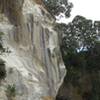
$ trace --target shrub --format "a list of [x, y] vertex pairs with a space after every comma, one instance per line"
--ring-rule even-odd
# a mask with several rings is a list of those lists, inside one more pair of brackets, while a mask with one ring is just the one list
[[3, 44], [2, 39], [2, 35], [3, 37], [4, 33], [0, 32], [0, 55], [5, 52], [5, 49], [2, 44]]
[[5, 63], [1, 58], [0, 61], [0, 80], [4, 79], [6, 76], [6, 74]]
[[8, 100], [13, 100], [13, 99], [16, 95], [16, 89], [14, 84], [12, 85], [8, 85], [5, 92], [6, 92], [6, 93]]
[[[1, 80], [5, 78], [6, 76], [6, 74], [5, 63], [0, 57], [0, 83], [1, 81]], [[3, 43], [2, 40], [2, 35], [4, 35], [4, 33], [0, 32], [0, 55], [3, 55], [1, 54], [5, 52], [5, 49], [2, 44]]]

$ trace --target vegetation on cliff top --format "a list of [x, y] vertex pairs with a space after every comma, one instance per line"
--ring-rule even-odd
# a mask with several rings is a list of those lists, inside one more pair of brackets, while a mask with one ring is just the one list
[[68, 0], [43, 0], [44, 4], [45, 5], [47, 10], [49, 11], [51, 15], [56, 16], [60, 14], [60, 13], [64, 13], [66, 17], [70, 17], [71, 7], [72, 9], [73, 5], [70, 1], [69, 3]]

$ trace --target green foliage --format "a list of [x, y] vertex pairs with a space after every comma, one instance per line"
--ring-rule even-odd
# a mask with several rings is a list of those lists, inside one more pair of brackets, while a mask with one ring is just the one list
[[[78, 88], [79, 89], [79, 93], [82, 98], [84, 98], [84, 100], [100, 100], [100, 43], [99, 39], [100, 29], [100, 22], [98, 21], [93, 22], [92, 20], [89, 20], [84, 17], [80, 16], [76, 16], [73, 20], [73, 21], [67, 24], [56, 24], [55, 26], [55, 30], [59, 33], [62, 38], [62, 41], [60, 45], [63, 59], [66, 66], [67, 72], [67, 73], [64, 80], [64, 84], [66, 84], [66, 88], [68, 84], [71, 84], [73, 86], [73, 90], [74, 89]], [[88, 92], [87, 89], [83, 89], [87, 83], [88, 86], [90, 84], [91, 86], [91, 88]], [[86, 82], [86, 80], [89, 80], [89, 82]]]
[[[6, 77], [6, 74], [5, 63], [1, 58], [0, 60], [0, 81]], [[2, 42], [2, 37], [3, 33], [1, 31], [0, 34], [0, 54], [1, 54], [6, 51], [5, 50], [3, 47]]]
[[[93, 79], [92, 84], [93, 82], [92, 92], [93, 90], [92, 95], [92, 100], [100, 100], [100, 77]], [[96, 72], [95, 74], [97, 74]]]
[[5, 52], [6, 49], [4, 48], [2, 44], [3, 44], [2, 39], [2, 35], [3, 37], [4, 33], [0, 32], [0, 55]]
[[89, 20], [81, 16], [77, 16], [73, 19], [74, 20], [67, 25], [65, 24], [56, 24], [55, 26], [55, 30], [60, 34], [63, 34], [61, 35], [62, 37], [61, 49], [63, 54], [64, 55], [65, 55], [69, 53], [73, 53], [71, 52], [75, 53], [79, 50], [83, 51], [83, 50], [92, 48], [95, 44], [95, 41], [96, 43], [98, 37], [98, 33], [96, 27], [95, 27], [93, 22], [91, 21], [93, 20]]
[[97, 71], [100, 70], [100, 43], [98, 42], [94, 44], [96, 45], [94, 47], [88, 51], [87, 60], [87, 65], [88, 67], [87, 66], [88, 70], [92, 71], [91, 70]]
[[67, 16], [65, 17], [70, 17], [71, 8], [73, 7], [72, 3], [68, 2], [68, 0], [43, 0], [44, 3], [47, 9], [53, 16], [58, 15], [61, 13], [63, 13]]
[[67, 69], [71, 67], [69, 66], [72, 66], [78, 70], [80, 70], [85, 71], [83, 70], [88, 71], [90, 72], [94, 70], [95, 71], [96, 71], [100, 70], [100, 43], [95, 43], [95, 46], [87, 51], [81, 51], [76, 53], [72, 53], [71, 55], [71, 53], [66, 55], [67, 56], [63, 56], [64, 61], [66, 66], [67, 66]]
[[100, 36], [100, 21], [95, 21], [94, 24], [94, 26]]
[[8, 85], [5, 92], [6, 92], [6, 94], [8, 98], [13, 97], [17, 96], [16, 95], [16, 89], [14, 84], [12, 85]]
[[0, 40], [4, 34], [3, 32], [0, 32]]
[[1, 58], [0, 60], [0, 80], [4, 79], [6, 76], [5, 63]]
[[81, 71], [77, 69], [72, 66], [69, 67], [71, 68], [67, 68], [68, 71], [64, 81], [66, 83], [70, 83], [74, 86], [80, 85], [79, 84], [79, 82], [78, 82], [80, 78], [81, 74]]
[[[100, 43], [98, 42], [94, 44], [96, 45], [95, 46], [87, 51], [83, 51], [72, 54], [70, 52], [70, 55], [65, 56], [65, 57], [64, 61], [66, 66], [67, 72], [66, 76], [64, 80], [64, 84], [65, 83], [67, 88], [70, 89], [67, 87], [69, 83], [70, 84], [73, 86], [73, 90], [68, 90], [70, 91], [74, 91], [74, 89], [78, 88], [78, 93], [79, 91], [78, 95], [79, 95], [83, 98], [85, 99], [83, 100], [100, 100]], [[91, 87], [89, 91], [85, 88], [87, 88], [86, 84], [89, 85], [90, 83], [90, 87]], [[89, 78], [84, 80], [84, 78], [87, 78], [87, 77]], [[89, 75], [90, 77], [87, 76]], [[61, 97], [64, 98], [66, 97]]]

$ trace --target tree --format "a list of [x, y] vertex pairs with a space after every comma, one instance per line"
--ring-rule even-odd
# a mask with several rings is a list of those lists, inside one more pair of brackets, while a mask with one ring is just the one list
[[59, 15], [60, 13], [64, 13], [66, 17], [70, 17], [71, 8], [73, 7], [73, 4], [69, 2], [67, 1], [69, 0], [43, 0], [44, 3], [47, 9], [50, 13], [51, 15], [56, 16], [54, 15]]
[[[89, 69], [93, 70], [93, 68], [99, 68], [98, 65], [99, 67], [99, 62], [95, 61], [95, 59], [100, 59], [99, 58], [99, 54], [100, 56], [98, 48], [99, 49], [100, 48], [99, 45], [100, 43], [96, 42], [98, 41], [99, 33], [98, 35], [99, 27], [100, 24], [98, 20], [98, 24], [95, 20], [94, 24], [93, 21], [85, 18], [86, 17], [80, 16], [79, 15], [75, 17], [72, 22], [68, 23], [68, 25], [64, 24], [58, 24], [55, 26], [55, 30], [60, 34], [62, 33], [62, 41], [61, 45], [60, 45], [63, 58], [64, 62], [67, 67], [68, 70], [68, 66], [73, 66], [79, 68], [81, 67], [82, 71], [84, 69]], [[92, 63], [90, 62], [93, 61]], [[96, 51], [98, 50], [98, 52]], [[96, 58], [95, 57], [96, 55]]]
[[68, 23], [68, 25], [64, 24], [59, 24], [55, 25], [55, 30], [60, 34], [62, 34], [62, 38], [61, 49], [64, 54], [64, 55], [68, 54], [68, 52], [74, 53], [81, 50], [81, 51], [84, 50], [92, 48], [97, 40], [98, 35], [96, 27], [95, 27], [93, 22], [91, 21], [93, 20], [89, 20], [82, 16], [76, 16], [73, 20], [72, 22]]

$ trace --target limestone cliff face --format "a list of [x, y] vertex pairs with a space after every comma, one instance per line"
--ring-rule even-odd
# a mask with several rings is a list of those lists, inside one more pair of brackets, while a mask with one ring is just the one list
[[42, 5], [39, 5], [41, 0], [38, 0], [39, 4], [33, 0], [0, 0], [0, 12], [1, 10], [0, 19], [0, 32], [4, 32], [5, 36], [3, 37], [4, 45], [7, 48], [11, 51], [11, 53], [2, 55], [4, 56], [0, 56], [5, 60], [6, 64], [7, 76], [5, 80], [1, 82], [0, 91], [0, 100], [7, 100], [6, 93], [5, 95], [5, 90], [7, 85], [15, 84], [16, 90], [16, 95], [15, 100], [51, 100], [55, 97], [65, 75], [65, 67], [63, 63], [60, 51], [59, 46], [58, 34], [53, 30], [53, 24], [54, 20], [48, 12], [44, 9]]

